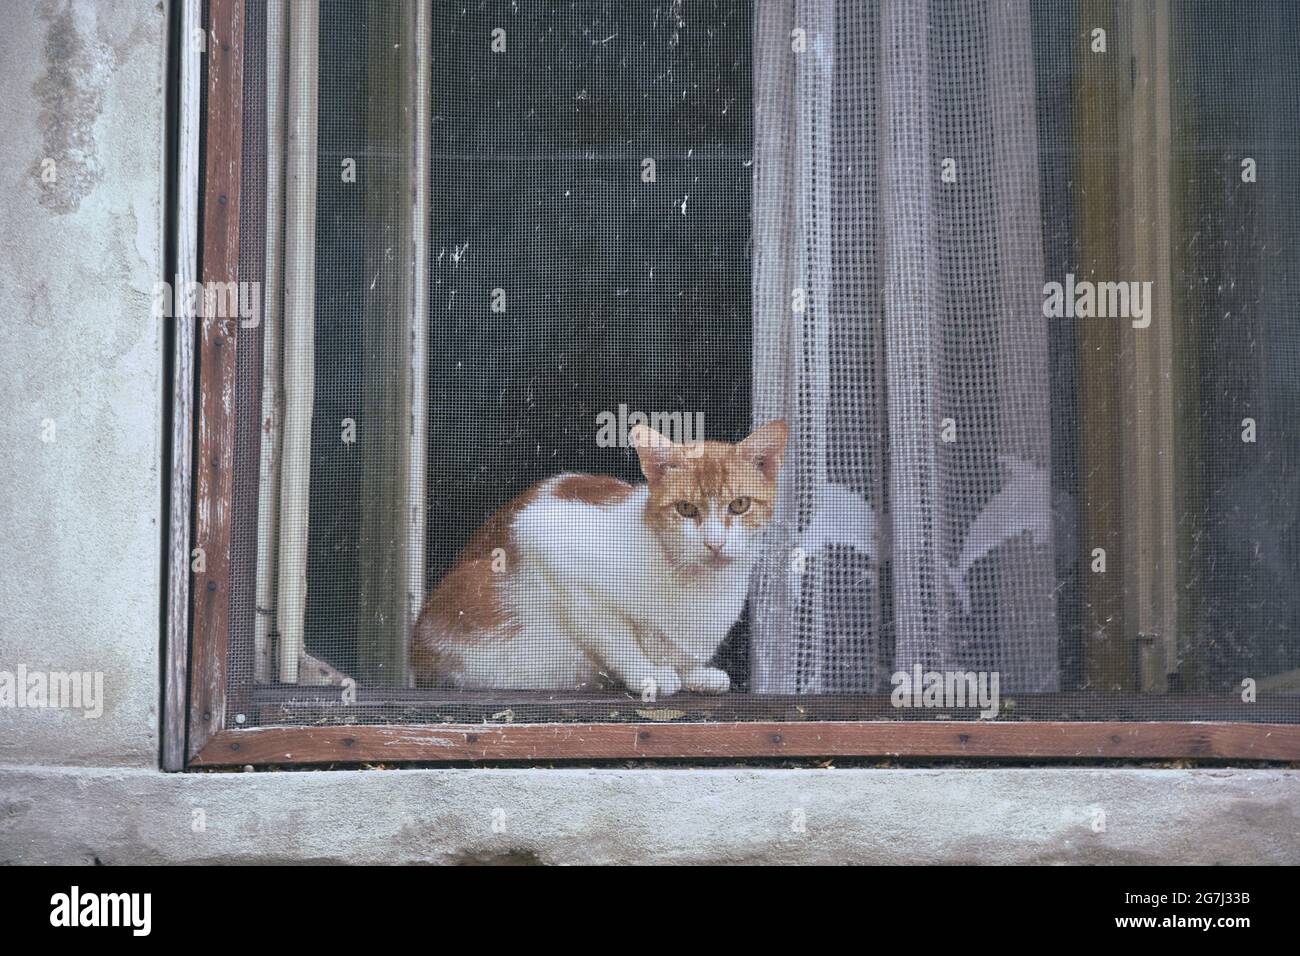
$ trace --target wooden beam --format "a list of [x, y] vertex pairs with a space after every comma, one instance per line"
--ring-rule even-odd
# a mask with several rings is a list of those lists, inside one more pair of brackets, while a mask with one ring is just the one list
[[1175, 395], [1177, 376], [1172, 308], [1170, 83], [1168, 0], [1137, 0], [1128, 6], [1107, 0], [1089, 0], [1082, 6], [1081, 42], [1087, 43], [1093, 28], [1107, 29], [1107, 53], [1081, 52], [1076, 110], [1079, 166], [1081, 278], [1115, 282], [1152, 282], [1147, 328], [1136, 328], [1124, 317], [1077, 319], [1084, 546], [1085, 563], [1096, 546], [1107, 549], [1107, 572], [1084, 575], [1090, 621], [1085, 621], [1089, 687], [1097, 691], [1128, 690], [1165, 693], [1178, 663], [1178, 556]]
[[[226, 702], [227, 657], [231, 614], [230, 555], [236, 401], [235, 374], [239, 316], [217, 317], [208, 301], [201, 321], [198, 349], [199, 394], [195, 508], [195, 546], [201, 549], [205, 571], [196, 575], [193, 597], [193, 655], [190, 700], [189, 745], [191, 754], [201, 751], [208, 737], [222, 729]], [[205, 122], [206, 136], [203, 195], [202, 274], [205, 289], [216, 283], [236, 283], [239, 278], [239, 218], [242, 130], [244, 0], [211, 0], [207, 44], [208, 87]]]
[[430, 130], [432, 119], [431, 79], [432, 59], [432, 5], [421, 2], [414, 4], [413, 34], [415, 43], [412, 114], [407, 120], [412, 130], [412, 145], [410, 193], [412, 231], [410, 236], [411, 288], [408, 297], [410, 314], [407, 356], [409, 367], [409, 399], [410, 405], [407, 474], [407, 609], [400, 645], [402, 666], [405, 671], [411, 636], [426, 596], [427, 470], [429, 383], [430, 270], [429, 243], [431, 224], [430, 192]]
[[[250, 727], [378, 724], [391, 725], [483, 725], [556, 723], [593, 724], [664, 722], [687, 723], [859, 721], [979, 721], [979, 705], [944, 708], [896, 708], [889, 694], [761, 695], [734, 693], [719, 695], [681, 693], [651, 705], [625, 692], [615, 690], [575, 692], [382, 688], [360, 685], [355, 700], [344, 700], [337, 690], [282, 686], [260, 687], [254, 695]], [[1297, 699], [1284, 674], [1264, 693], [1265, 678], [1260, 681], [1261, 694], [1257, 702], [1243, 702], [1240, 694], [1160, 695], [1077, 692], [1008, 695], [1000, 700], [998, 722], [1048, 722], [1081, 721], [1145, 722], [1294, 723]], [[1292, 683], [1300, 683], [1300, 674], [1291, 675]]]
[[275, 676], [272, 637], [274, 630], [280, 495], [280, 448], [283, 407], [281, 384], [282, 261], [283, 257], [282, 227], [283, 215], [285, 93], [288, 77], [286, 35], [289, 0], [269, 0], [266, 11], [266, 214], [263, 327], [263, 354], [257, 537], [256, 606], [254, 650], [254, 682], [269, 683]]
[[1287, 761], [1300, 759], [1300, 726], [1275, 724], [1149, 723], [1010, 723], [946, 722], [867, 722], [635, 724], [573, 724], [319, 727], [226, 731], [214, 737], [192, 763], [196, 768], [228, 765], [548, 760], [852, 757], [1135, 759], [1159, 760], [1185, 758]]
[[172, 292], [175, 332], [173, 364], [169, 520], [167, 622], [162, 729], [162, 762], [164, 770], [177, 771], [184, 768], [189, 668], [189, 617], [190, 613], [192, 485], [194, 414], [194, 317], [185, 291], [197, 280], [198, 255], [199, 151], [201, 116], [202, 51], [195, 39], [203, 36], [201, 0], [185, 0], [179, 6], [179, 95], [176, 121], [177, 163], [175, 183], [175, 275], [164, 278], [177, 283]]
[[305, 652], [304, 621], [307, 588], [306, 571], [309, 525], [310, 453], [314, 387], [315, 258], [317, 150], [319, 9], [315, 3], [296, 3], [289, 7], [289, 76], [286, 154], [283, 362], [284, 416], [278, 558], [277, 627], [280, 634], [278, 679], [286, 683], [297, 683], [300, 663]]
[[1137, 641], [1140, 687], [1143, 692], [1164, 693], [1169, 689], [1169, 675], [1178, 668], [1178, 539], [1174, 474], [1177, 455], [1174, 412], [1175, 350], [1172, 307], [1173, 278], [1170, 229], [1172, 221], [1169, 62], [1169, 9], [1167, 0], [1142, 0], [1129, 7], [1133, 80], [1130, 103], [1124, 114], [1129, 132], [1131, 178], [1122, 207], [1128, 273], [1111, 277], [1119, 281], [1130, 279], [1152, 282], [1147, 328], [1124, 327], [1123, 395], [1125, 408], [1124, 458], [1126, 479], [1126, 566], [1132, 582], [1126, 625]]
[[[1080, 552], [1085, 600], [1083, 624], [1087, 689], [1100, 692], [1137, 690], [1138, 681], [1136, 637], [1127, 631], [1125, 604], [1124, 495], [1119, 372], [1121, 336], [1132, 331], [1115, 320], [1075, 319], [1081, 532]], [[1126, 57], [1116, 46], [1125, 31], [1119, 29], [1115, 0], [1082, 0], [1076, 20], [1074, 143], [1076, 212], [1079, 252], [1076, 276], [1080, 281], [1120, 280], [1119, 269], [1128, 267], [1116, 247], [1125, 193], [1122, 187], [1128, 153], [1113, 147], [1124, 139], [1120, 112], [1132, 95]], [[1109, 53], [1091, 52], [1092, 30], [1105, 29]], [[1106, 571], [1093, 572], [1093, 550], [1105, 550]]]
[[410, 516], [413, 400], [412, 323], [414, 206], [411, 198], [416, 175], [412, 165], [415, 128], [428, 120], [414, 118], [415, 43], [409, 41], [414, 4], [406, 3], [398, 20], [376, 11], [368, 23], [366, 128], [368, 149], [357, 174], [365, 192], [364, 269], [367, 285], [362, 316], [362, 409], [357, 418], [357, 448], [361, 457], [358, 638], [359, 679], [363, 682], [405, 687], [409, 567], [412, 550], [408, 537]]
[[[358, 425], [363, 474], [358, 641], [361, 680], [391, 686], [406, 686], [409, 638], [424, 599], [428, 374], [428, 308], [429, 160], [431, 11], [426, 3], [403, 3], [400, 21], [378, 18], [369, 25], [368, 167], [363, 170], [368, 226], [365, 275], [378, 277], [369, 289], [364, 316], [364, 413]], [[376, 156], [398, 156], [396, 168], [386, 171], [373, 161]]]

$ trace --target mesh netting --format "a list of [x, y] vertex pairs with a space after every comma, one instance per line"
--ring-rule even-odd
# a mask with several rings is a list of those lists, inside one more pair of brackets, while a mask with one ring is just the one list
[[[241, 278], [266, 283], [266, 328], [240, 338], [230, 698], [244, 725], [330, 721], [641, 720], [649, 713], [683, 720], [976, 718], [988, 701], [951, 696], [963, 683], [997, 697], [996, 719], [1212, 719], [1294, 721], [1300, 714], [1300, 331], [1293, 314], [1300, 208], [1293, 184], [1300, 137], [1300, 88], [1289, 66], [1300, 37], [1300, 9], [1270, 2], [1212, 5], [1011, 0], [503, 3], [467, 5], [320, 3], [318, 21], [295, 3], [250, 4], [246, 34]], [[667, 463], [688, 489], [661, 501], [627, 432], [638, 411], [689, 438], [734, 443], [778, 418], [789, 428], [771, 505], [729, 465], [716, 480], [690, 456]], [[772, 460], [742, 448], [716, 452], [760, 473]], [[724, 556], [705, 569], [717, 527]], [[751, 549], [725, 565], [730, 541]]]

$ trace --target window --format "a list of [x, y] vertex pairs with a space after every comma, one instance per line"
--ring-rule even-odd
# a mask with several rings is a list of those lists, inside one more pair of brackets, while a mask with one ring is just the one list
[[[639, 4], [256, 4], [211, 0], [203, 110], [202, 279], [237, 285], [258, 308], [223, 314], [211, 293], [193, 322], [197, 388], [189, 411], [188, 355], [178, 356], [177, 430], [195, 429], [193, 462], [181, 448], [175, 498], [195, 505], [174, 527], [172, 673], [189, 666], [189, 764], [683, 756], [1300, 757], [1300, 329], [1293, 317], [1300, 210], [1293, 188], [1300, 92], [1287, 67], [1300, 19], [1287, 5], [1040, 1], [1024, 3], [677, 0]], [[695, 489], [658, 500], [646, 534], [636, 482]], [[631, 427], [643, 419], [683, 447], [638, 450]], [[660, 548], [679, 577], [663, 577], [637, 547]], [[200, 79], [193, 52], [182, 66], [184, 103]], [[190, 662], [183, 637], [184, 601], [192, 603]], [[571, 472], [601, 477], [534, 490]], [[702, 477], [715, 452], [726, 480]]]

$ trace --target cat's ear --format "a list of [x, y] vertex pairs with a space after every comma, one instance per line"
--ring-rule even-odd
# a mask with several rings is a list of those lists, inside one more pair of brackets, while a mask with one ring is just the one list
[[648, 481], [653, 484], [659, 481], [667, 470], [683, 463], [682, 449], [660, 433], [644, 425], [638, 424], [629, 431], [629, 443], [636, 449], [643, 473]]
[[768, 423], [757, 429], [737, 445], [737, 453], [742, 459], [750, 462], [769, 480], [774, 481], [779, 473], [787, 440], [788, 431], [786, 423], [782, 420], [776, 420]]

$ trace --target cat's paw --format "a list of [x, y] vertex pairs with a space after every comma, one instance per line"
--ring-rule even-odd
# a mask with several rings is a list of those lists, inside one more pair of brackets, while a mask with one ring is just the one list
[[677, 693], [682, 686], [680, 677], [673, 668], [666, 666], [652, 668], [648, 673], [634, 677], [627, 682], [628, 689], [646, 701], [653, 701]]
[[699, 666], [688, 672], [685, 677], [685, 685], [686, 689], [693, 692], [719, 694], [727, 692], [730, 686], [730, 680], [727, 674], [721, 669], [705, 666]]

